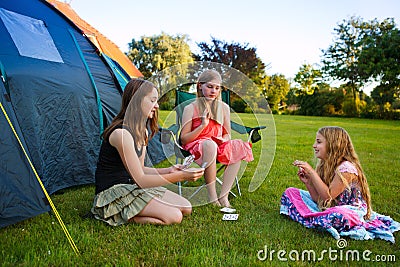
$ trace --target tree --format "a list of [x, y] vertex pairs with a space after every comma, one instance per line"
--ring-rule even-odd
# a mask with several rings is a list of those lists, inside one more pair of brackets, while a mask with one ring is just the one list
[[365, 29], [367, 35], [363, 39], [363, 49], [360, 54], [359, 61], [359, 66], [364, 80], [368, 80], [372, 79], [380, 84], [378, 85], [371, 94], [375, 102], [379, 105], [381, 110], [383, 110], [383, 106], [388, 104], [391, 105], [400, 95], [400, 31], [396, 27], [393, 19], [387, 19], [382, 22], [376, 20], [370, 21], [370, 27]]
[[379, 113], [382, 113], [389, 110], [385, 110], [385, 107], [390, 107], [395, 100], [395, 95], [392, 90], [388, 90], [386, 86], [384, 85], [379, 85], [371, 91], [371, 96], [376, 104], [379, 106]]
[[200, 54], [194, 56], [196, 60], [203, 61], [209, 61], [224, 64], [230, 67], [238, 70], [243, 73], [258, 85], [262, 84], [262, 80], [265, 76], [265, 70], [266, 66], [262, 61], [256, 54], [256, 48], [248, 47], [248, 44], [232, 43], [228, 43], [224, 41], [220, 41], [213, 37], [210, 44], [203, 42], [197, 44], [200, 49], [201, 49]]
[[299, 86], [300, 91], [303, 91], [308, 94], [313, 94], [314, 90], [318, 87], [318, 83], [322, 82], [321, 81], [322, 75], [321, 71], [312, 67], [312, 65], [308, 64], [303, 64], [300, 68], [294, 79], [294, 80]]
[[152, 75], [169, 67], [193, 62], [192, 53], [188, 44], [187, 43], [188, 39], [187, 35], [183, 35], [171, 36], [163, 33], [160, 35], [155, 35], [148, 37], [144, 36], [139, 40], [132, 39], [132, 41], [129, 46], [128, 56], [146, 78], [152, 77]]
[[169, 108], [174, 105], [172, 103], [170, 90], [177, 87], [181, 83], [186, 81], [186, 75], [188, 64], [193, 62], [192, 53], [188, 44], [187, 43], [188, 39], [187, 35], [183, 35], [171, 36], [164, 33], [160, 35], [155, 35], [148, 37], [144, 36], [139, 40], [132, 39], [132, 41], [129, 45], [129, 49], [128, 56], [136, 67], [137, 66], [146, 79], [150, 79], [156, 86], [159, 90], [160, 98], [160, 106], [164, 108]]
[[336, 34], [334, 43], [326, 50], [322, 50], [323, 54], [323, 70], [329, 77], [346, 82], [349, 88], [351, 88], [352, 94], [355, 101], [358, 92], [362, 82], [361, 76], [359, 72], [357, 64], [360, 53], [362, 49], [360, 42], [363, 36], [363, 32], [361, 30], [362, 20], [353, 16], [350, 20], [346, 21], [345, 20], [334, 29]]
[[400, 76], [400, 30], [397, 29], [393, 19], [387, 19], [381, 22], [374, 20], [370, 21], [364, 29], [364, 38], [361, 40], [363, 48], [360, 54], [358, 64], [361, 71], [362, 77], [366, 81], [372, 78], [377, 81], [382, 85], [387, 83], [396, 86], [400, 85], [399, 74]]
[[290, 89], [290, 85], [288, 81], [285, 77], [284, 75], [280, 74], [281, 75], [275, 74], [270, 77], [268, 77], [265, 83], [265, 88], [263, 92], [266, 97], [268, 102], [270, 106], [273, 111], [278, 111], [279, 107], [279, 104], [281, 104], [286, 100], [285, 98], [288, 93]]
[[319, 83], [318, 86], [313, 89], [312, 93], [306, 93], [305, 91], [298, 88], [292, 87], [289, 92], [287, 96], [288, 100], [288, 105], [296, 105], [297, 107], [295, 113], [299, 115], [324, 116], [338, 115], [343, 113], [343, 106], [345, 97], [344, 90], [330, 87], [327, 83]]
[[[229, 76], [230, 86], [236, 94], [233, 95], [232, 100], [234, 102], [243, 101], [246, 103], [236, 103], [235, 105], [240, 106], [244, 105], [248, 107], [249, 106], [254, 109], [258, 108], [257, 100], [262, 98], [262, 92], [266, 78], [265, 70], [266, 66], [256, 54], [256, 48], [249, 47], [248, 44], [230, 43], [211, 37], [212, 39], [210, 44], [203, 42], [197, 44], [201, 52], [193, 57], [199, 61], [206, 61], [220, 63], [221, 65], [221, 72], [230, 72], [233, 74]], [[247, 81], [244, 81], [240, 76], [228, 69], [234, 69], [239, 71], [250, 79], [255, 84], [251, 84]], [[239, 96], [246, 99], [239, 99], [238, 96]], [[223, 65], [227, 66], [225, 69]]]
[[[360, 18], [351, 17], [351, 19], [340, 24], [335, 29], [337, 35], [334, 44], [324, 51], [323, 68], [324, 72], [332, 78], [346, 82], [346, 88], [352, 92], [353, 103], [346, 106], [358, 109], [359, 93], [359, 88], [366, 83], [372, 80], [379, 81], [378, 93], [372, 95], [378, 102], [383, 100], [376, 98], [383, 95], [390, 96], [398, 96], [400, 88], [400, 68], [399, 64], [400, 58], [400, 32], [395, 26], [394, 19], [387, 19], [380, 23], [377, 19], [365, 22]], [[359, 114], [358, 110], [349, 113]]]

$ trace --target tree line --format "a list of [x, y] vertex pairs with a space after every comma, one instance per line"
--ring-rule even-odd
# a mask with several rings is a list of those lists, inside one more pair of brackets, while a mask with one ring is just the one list
[[[313, 64], [302, 64], [294, 78], [288, 78], [281, 74], [267, 75], [268, 65], [259, 58], [255, 47], [235, 42], [229, 43], [211, 36], [211, 42], [203, 42], [197, 43], [200, 52], [193, 53], [188, 45], [189, 37], [185, 35], [172, 36], [165, 33], [152, 36], [144, 36], [137, 40], [133, 39], [129, 45], [128, 56], [145, 77], [149, 78], [158, 72], [177, 65], [191, 63], [196, 61], [213, 62], [224, 64], [241, 72], [254, 82], [257, 92], [246, 92], [254, 95], [258, 94], [267, 100], [271, 110], [276, 113], [323, 116], [340, 116], [391, 119], [400, 119], [400, 31], [397, 27], [393, 18], [388, 18], [382, 21], [377, 20], [365, 21], [359, 17], [352, 17], [339, 23], [334, 29], [333, 43], [327, 48], [321, 50], [321, 62]], [[237, 112], [245, 112], [249, 111], [247, 103], [239, 97], [234, 96], [230, 106]], [[161, 108], [170, 109], [173, 105], [167, 97], [161, 103]], [[363, 88], [370, 84], [375, 84], [370, 96], [363, 92]], [[331, 84], [340, 84], [335, 86]]]

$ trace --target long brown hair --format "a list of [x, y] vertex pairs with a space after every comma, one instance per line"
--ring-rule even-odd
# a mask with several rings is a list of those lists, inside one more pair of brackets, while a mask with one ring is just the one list
[[[335, 126], [327, 126], [319, 129], [318, 133], [322, 135], [326, 140], [326, 151], [327, 155], [325, 160], [319, 160], [316, 167], [316, 171], [323, 181], [329, 186], [337, 173], [341, 178], [343, 183], [348, 187], [348, 183], [338, 171], [339, 165], [345, 161], [349, 161], [356, 167], [358, 174], [357, 178], [361, 191], [362, 196], [366, 202], [367, 206], [367, 211], [366, 218], [370, 217], [372, 208], [371, 205], [371, 200], [369, 188], [366, 177], [363, 171], [358, 157], [353, 146], [350, 136], [343, 128]], [[330, 206], [330, 203], [326, 203], [326, 206]]]
[[[120, 125], [124, 125], [128, 127], [135, 141], [136, 145], [140, 146], [147, 145], [149, 139], [151, 139], [158, 130], [158, 109], [154, 114], [154, 116], [150, 119], [146, 116], [149, 114], [144, 114], [142, 108], [142, 102], [145, 96], [149, 94], [155, 87], [153, 83], [142, 79], [136, 79], [136, 78], [129, 81], [124, 90], [122, 98], [121, 108], [117, 116], [113, 120], [103, 133], [103, 138], [107, 139], [113, 130]], [[150, 137], [147, 136], [146, 131], [148, 127], [150, 131]]]
[[[199, 111], [199, 115], [201, 117], [207, 107], [206, 100], [202, 91], [201, 86], [208, 82], [214, 81], [218, 81], [221, 86], [222, 80], [221, 75], [215, 70], [209, 69], [202, 72], [199, 77], [196, 85], [197, 91], [197, 96], [198, 96], [197, 100]], [[211, 118], [217, 121], [222, 124], [223, 122], [223, 114], [221, 110], [221, 94], [222, 88], [221, 88], [218, 96], [211, 104], [209, 108], [209, 112], [211, 116]]]

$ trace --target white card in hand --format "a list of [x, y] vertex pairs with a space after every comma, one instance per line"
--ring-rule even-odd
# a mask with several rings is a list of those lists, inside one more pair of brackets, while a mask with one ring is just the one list
[[194, 160], [194, 156], [192, 155], [190, 155], [184, 159], [183, 165], [183, 169], [185, 169], [189, 167], [193, 162]]

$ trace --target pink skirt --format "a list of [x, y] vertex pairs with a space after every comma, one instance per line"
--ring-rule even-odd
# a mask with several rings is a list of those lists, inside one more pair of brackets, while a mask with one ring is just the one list
[[[224, 142], [220, 142], [214, 138], [213, 140], [217, 145], [217, 161], [224, 165], [228, 165], [236, 163], [242, 160], [249, 162], [254, 160], [252, 152], [252, 148], [251, 143], [244, 141], [240, 139], [229, 140]], [[199, 139], [185, 145], [184, 148], [190, 152], [195, 157], [195, 161], [201, 166], [202, 153], [203, 151], [202, 146], [203, 142], [211, 139]]]

